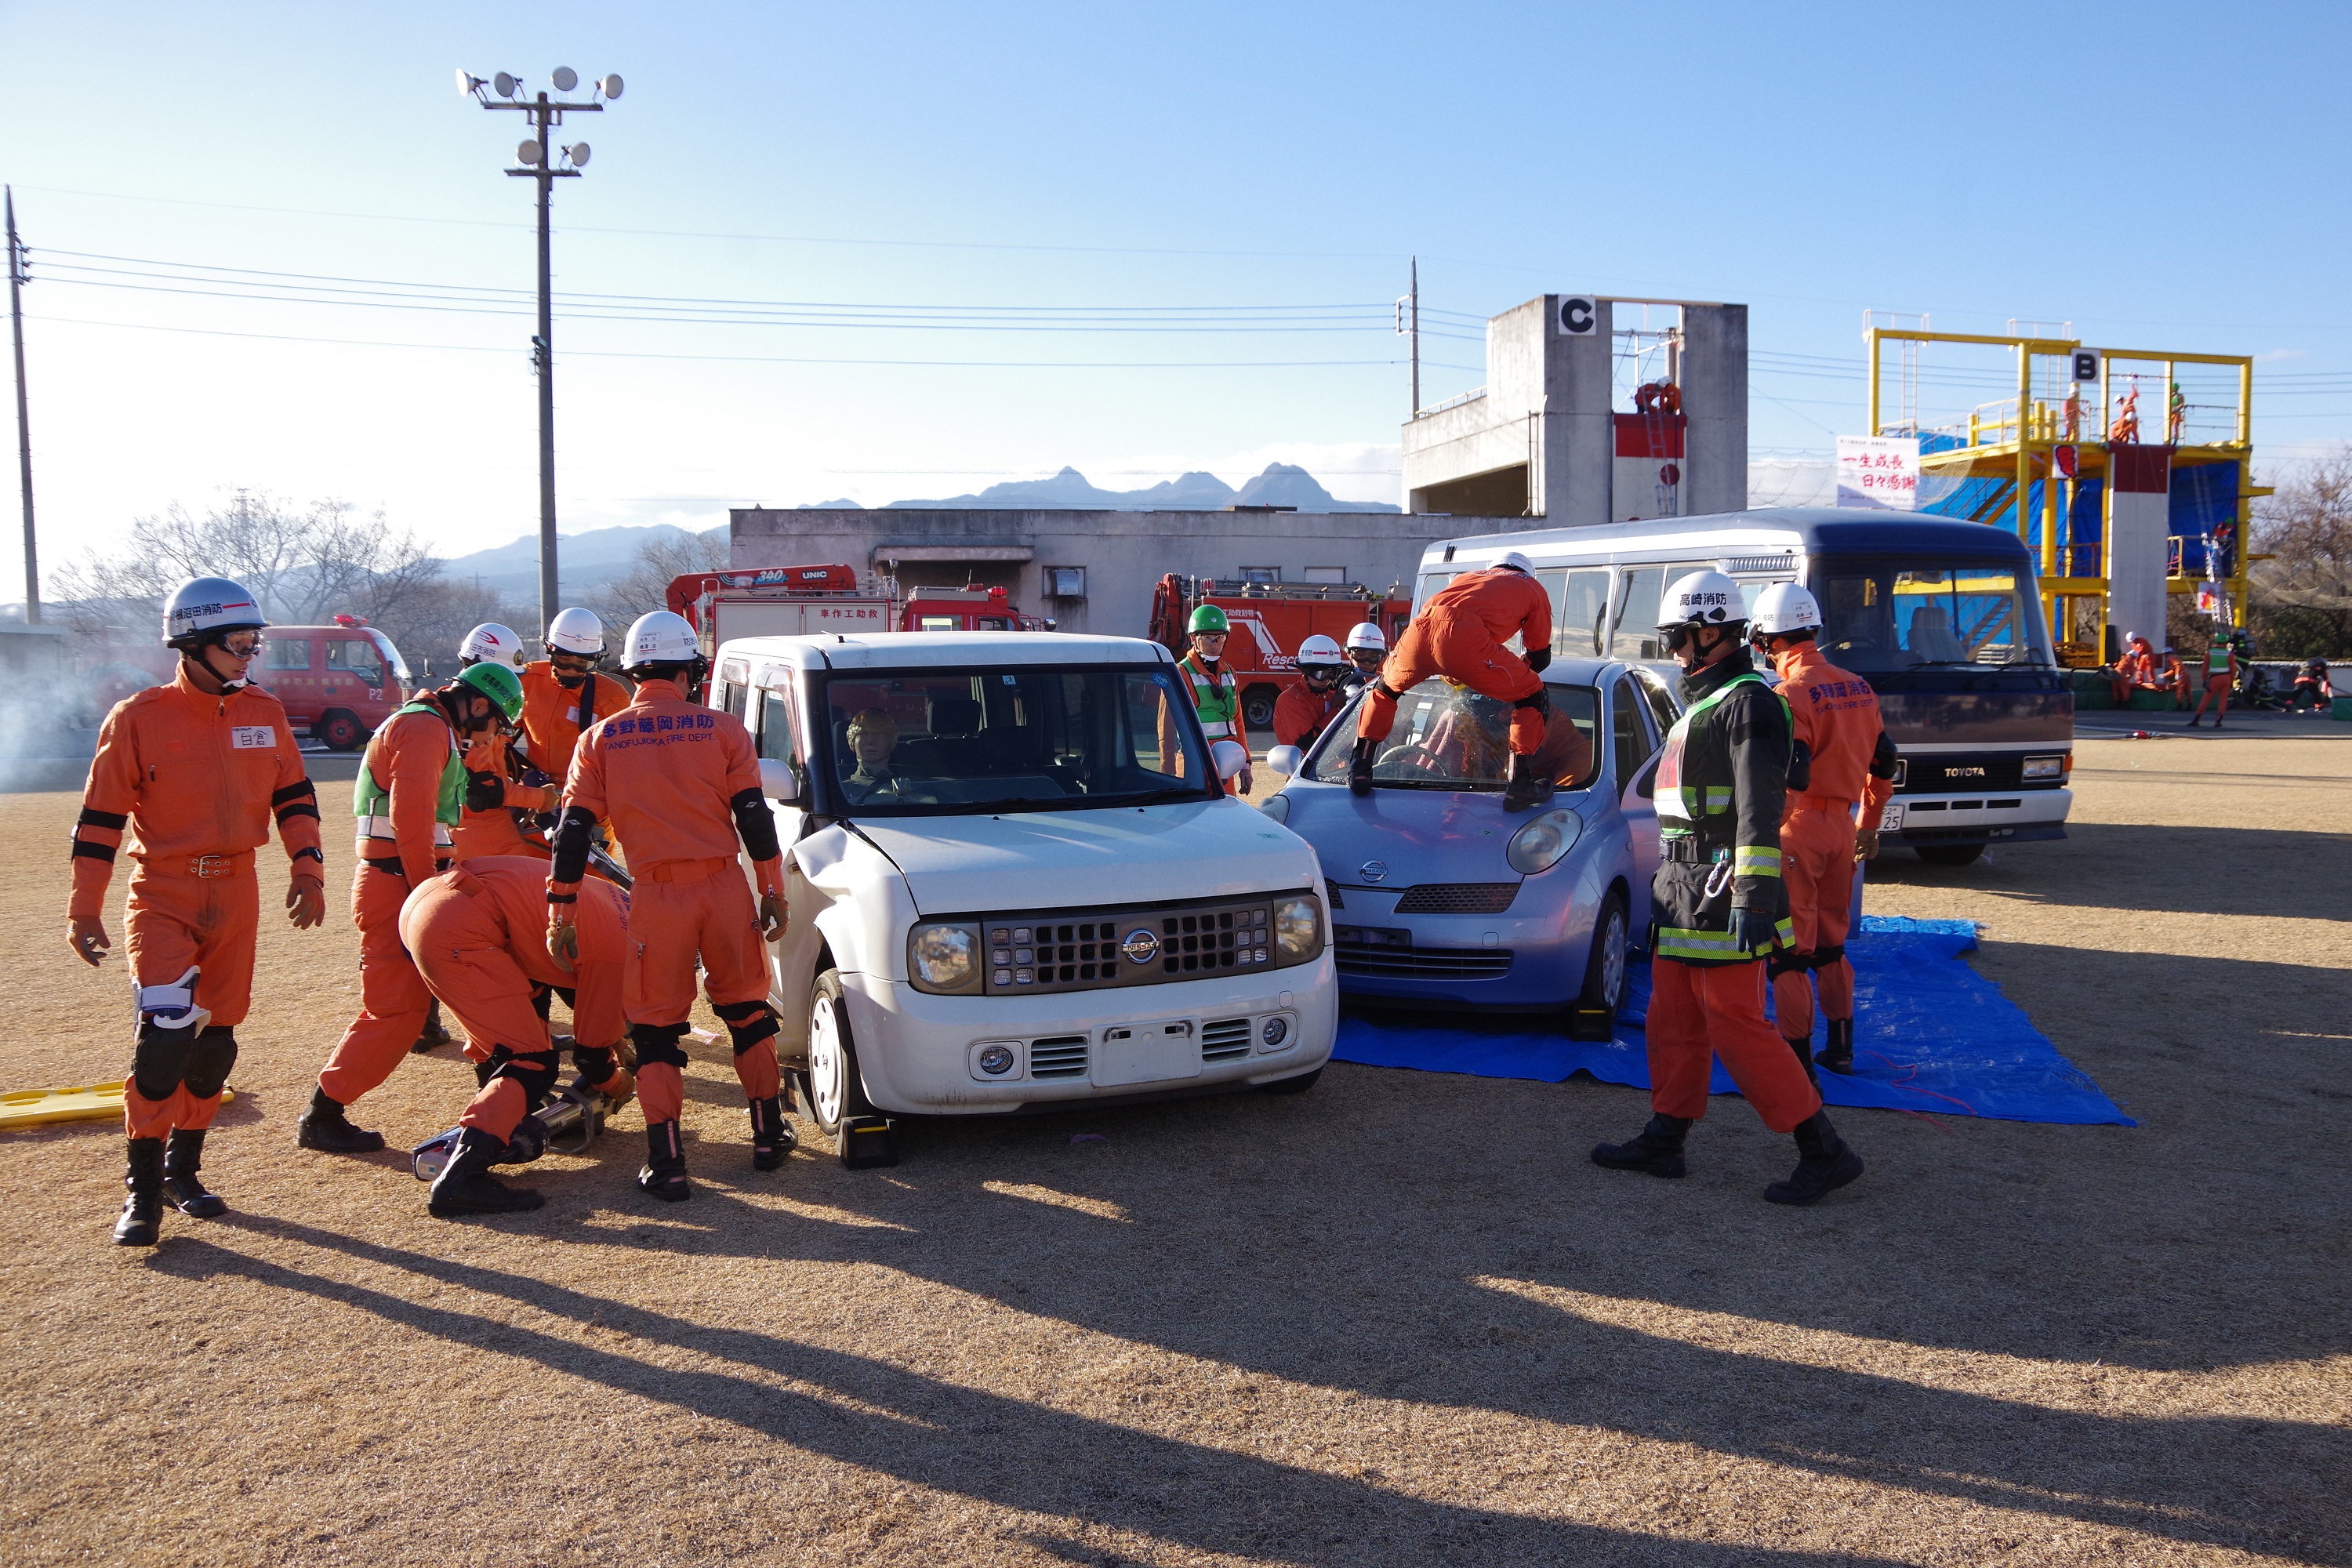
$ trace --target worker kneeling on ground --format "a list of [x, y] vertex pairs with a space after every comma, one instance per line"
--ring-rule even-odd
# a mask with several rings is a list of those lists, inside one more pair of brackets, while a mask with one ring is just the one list
[[1341, 679], [1347, 665], [1339, 646], [1329, 637], [1318, 634], [1303, 640], [1294, 659], [1302, 682], [1285, 689], [1276, 703], [1273, 722], [1276, 744], [1306, 748], [1345, 706], [1350, 694], [1342, 689]]
[[[1767, 587], [1751, 614], [1753, 646], [1771, 660], [1793, 723], [1793, 750], [1780, 838], [1794, 942], [1768, 959], [1778, 1029], [1810, 1075], [1814, 1061], [1840, 1074], [1853, 1071], [1854, 977], [1845, 954], [1856, 862], [1877, 855], [1880, 816], [1892, 793], [1897, 752], [1885, 733], [1876, 696], [1864, 679], [1829, 663], [1817, 644], [1822, 616], [1812, 595], [1793, 582]], [[1815, 984], [1827, 1024], [1827, 1045], [1817, 1059], [1811, 1052]], [[1864, 825], [1858, 832], [1853, 810], [1859, 802]]]
[[1710, 570], [1687, 574], [1672, 584], [1660, 609], [1662, 638], [1685, 672], [1680, 685], [1686, 710], [1670, 731], [1655, 773], [1655, 805], [1661, 827], [1660, 863], [1654, 880], [1653, 989], [1645, 1026], [1654, 1115], [1642, 1133], [1627, 1142], [1595, 1146], [1591, 1158], [1601, 1165], [1673, 1178], [1685, 1174], [1685, 1135], [1706, 1110], [1712, 1057], [1719, 1058], [1768, 1128], [1794, 1134], [1801, 1158], [1793, 1173], [1763, 1192], [1769, 1202], [1805, 1205], [1861, 1175], [1864, 1166], [1830, 1125], [1813, 1085], [1763, 1016], [1766, 955], [1790, 942], [1779, 833], [1792, 742], [1790, 709], [1753, 668], [1743, 638], [1745, 614], [1740, 589], [1727, 574]]
[[560, 1068], [555, 1042], [535, 999], [551, 990], [569, 999], [580, 1084], [614, 1102], [627, 1099], [632, 1082], [618, 1053], [626, 1035], [622, 999], [629, 945], [629, 896], [613, 884], [591, 879], [581, 883], [572, 916], [577, 947], [568, 970], [556, 963], [546, 942], [546, 859], [519, 856], [477, 858], [427, 880], [408, 897], [400, 916], [400, 936], [433, 994], [445, 1002], [464, 1028], [478, 1056], [480, 1089], [460, 1118], [457, 1148], [431, 1187], [429, 1211], [440, 1217], [533, 1209], [543, 1201], [535, 1190], [507, 1186], [489, 1174], [490, 1165], [537, 1157], [538, 1148], [512, 1148], [527, 1119], [548, 1101]]
[[[1550, 603], [1525, 554], [1507, 552], [1494, 568], [1458, 576], [1426, 603], [1387, 658], [1363, 702], [1349, 776], [1350, 788], [1360, 796], [1372, 788], [1374, 753], [1393, 727], [1400, 696], [1437, 675], [1514, 707], [1509, 726], [1509, 771], [1502, 805], [1506, 812], [1523, 811], [1550, 797], [1555, 784], [1537, 767], [1535, 754], [1543, 743], [1548, 709], [1540, 673], [1551, 660]], [[1523, 658], [1505, 646], [1516, 636], [1528, 651]]]
[[[686, 1056], [678, 1044], [688, 1029], [698, 959], [711, 1006], [730, 1030], [737, 1074], [749, 1101], [755, 1170], [780, 1166], [795, 1141], [784, 1119], [763, 942], [781, 941], [786, 921], [780, 845], [761, 789], [754, 747], [741, 721], [688, 700], [704, 667], [692, 626], [673, 612], [656, 611], [638, 618], [628, 633], [622, 668], [639, 684], [631, 703], [583, 735], [568, 778], [547, 889], [547, 950], [561, 967], [575, 963], [581, 951], [575, 914], [594, 825], [607, 821], [626, 852], [634, 881], [623, 1004], [637, 1058], [637, 1090], [647, 1120], [648, 1162], [637, 1178], [640, 1189], [670, 1202], [690, 1197], [679, 1128]], [[756, 907], [735, 858], [738, 837], [751, 859], [760, 894]]]
[[125, 923], [138, 1024], [124, 1097], [129, 1195], [113, 1237], [122, 1246], [154, 1246], [164, 1200], [192, 1217], [214, 1218], [227, 1207], [198, 1180], [203, 1145], [238, 1049], [234, 1032], [250, 1006], [259, 904], [252, 851], [267, 841], [272, 814], [293, 867], [285, 905], [297, 930], [316, 927], [324, 921], [323, 865], [315, 793], [278, 700], [247, 680], [267, 625], [251, 593], [226, 578], [196, 578], [178, 587], [166, 601], [162, 640], [181, 657], [173, 679], [118, 702], [103, 722], [74, 835], [68, 939], [77, 955], [95, 967], [110, 943], [101, 919], [115, 858], [128, 831], [134, 860]]
[[520, 682], [510, 666], [484, 662], [463, 668], [454, 680], [397, 710], [370, 741], [352, 793], [358, 836], [352, 894], [353, 921], [361, 931], [362, 1007], [321, 1069], [310, 1106], [297, 1126], [299, 1145], [327, 1152], [364, 1153], [383, 1148], [382, 1134], [350, 1123], [347, 1107], [387, 1079], [418, 1037], [433, 999], [400, 937], [400, 910], [411, 892], [450, 865], [467, 782], [460, 742], [518, 717], [522, 700]]

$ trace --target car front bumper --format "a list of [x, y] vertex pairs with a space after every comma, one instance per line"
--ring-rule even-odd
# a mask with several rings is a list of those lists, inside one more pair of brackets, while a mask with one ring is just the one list
[[[1881, 847], [2023, 841], [2063, 838], [2072, 803], [2071, 789], [2061, 787], [1992, 793], [1896, 795], [1889, 802], [1888, 816], [1882, 817]], [[1885, 826], [1897, 807], [1901, 810], [1899, 826]]]

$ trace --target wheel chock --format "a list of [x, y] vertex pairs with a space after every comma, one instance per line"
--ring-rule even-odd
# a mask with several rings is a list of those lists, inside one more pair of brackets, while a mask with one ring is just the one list
[[1584, 1042], [1599, 1042], [1613, 1038], [1613, 1016], [1607, 1009], [1570, 1006], [1567, 1033], [1570, 1039]]
[[880, 1115], [845, 1118], [835, 1139], [839, 1160], [848, 1169], [864, 1169], [891, 1166], [899, 1163], [890, 1120]]

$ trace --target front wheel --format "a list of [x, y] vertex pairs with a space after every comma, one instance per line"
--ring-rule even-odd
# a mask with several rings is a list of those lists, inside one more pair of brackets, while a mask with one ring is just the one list
[[1986, 846], [1980, 843], [1963, 845], [1921, 845], [1913, 847], [1922, 861], [1931, 865], [1954, 868], [1965, 867], [1973, 863], [1984, 853]]
[[1570, 1037], [1584, 1039], [1606, 1039], [1612, 1037], [1614, 1021], [1625, 1000], [1630, 929], [1625, 896], [1613, 889], [1606, 898], [1595, 921], [1583, 987], [1571, 1009]]
[[845, 1121], [876, 1114], [876, 1109], [864, 1094], [853, 1037], [837, 970], [827, 969], [818, 975], [812, 989], [807, 1047], [809, 1066], [801, 1080], [807, 1110], [821, 1131], [830, 1137], [838, 1137]]
[[1278, 694], [1276, 689], [1256, 685], [1245, 690], [1242, 701], [1243, 716], [1249, 729], [1263, 731], [1272, 730]]
[[314, 732], [330, 750], [340, 752], [348, 752], [358, 749], [366, 737], [367, 731], [355, 716], [344, 710], [335, 710], [323, 715]]

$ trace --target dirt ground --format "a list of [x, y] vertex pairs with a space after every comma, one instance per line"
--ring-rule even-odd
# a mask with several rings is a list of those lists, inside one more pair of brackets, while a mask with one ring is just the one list
[[[12, 1350], [0, 1374], [0, 1559], [17, 1563], [988, 1563], [1612, 1564], [2352, 1563], [2352, 1315], [2347, 1309], [2352, 879], [2352, 725], [2082, 742], [2074, 837], [1948, 871], [1893, 853], [1874, 867], [1871, 910], [1984, 921], [1979, 966], [2142, 1125], [2082, 1128], [1842, 1111], [1869, 1175], [1813, 1211], [1759, 1201], [1792, 1156], [1736, 1099], [1717, 1100], [1683, 1183], [1599, 1171], [1585, 1152], [1641, 1125], [1643, 1096], [1580, 1079], [1554, 1087], [1335, 1065], [1312, 1094], [911, 1130], [896, 1170], [845, 1172], [821, 1146], [758, 1176], [724, 1053], [702, 1047], [688, 1085], [695, 1201], [674, 1208], [635, 1195], [636, 1116], [585, 1157], [535, 1166], [548, 1207], [489, 1224], [436, 1222], [396, 1152], [358, 1161], [298, 1152], [291, 1132], [318, 1063], [356, 1003], [352, 932], [266, 931], [259, 995], [207, 1173], [236, 1207], [219, 1222], [169, 1216], [156, 1250], [110, 1245], [121, 1171], [119, 1127], [93, 1123], [0, 1138], [0, 1264]], [[0, 1087], [119, 1078], [128, 1046], [122, 970], [86, 971], [62, 941], [70, 795], [0, 796], [0, 852], [24, 870], [0, 891], [16, 1019], [0, 1049]], [[410, 1062], [357, 1113], [402, 1147], [451, 1122], [471, 1078], [447, 1049]], [[349, 851], [330, 837], [338, 900]]]

